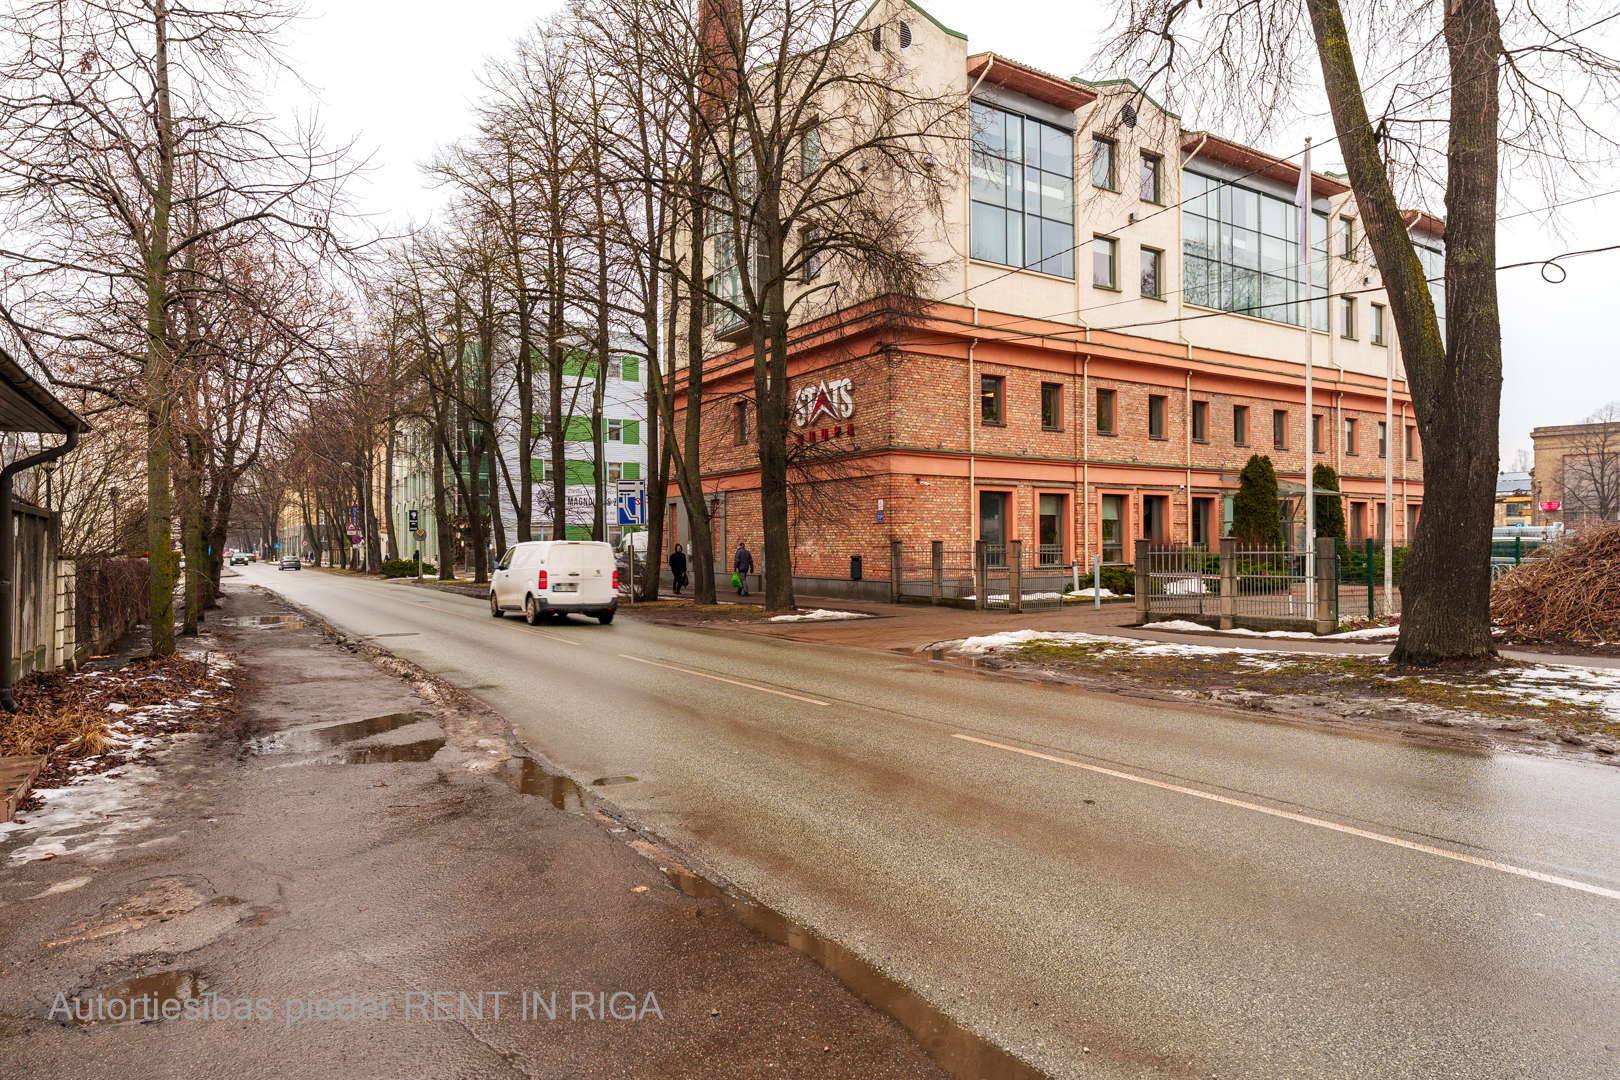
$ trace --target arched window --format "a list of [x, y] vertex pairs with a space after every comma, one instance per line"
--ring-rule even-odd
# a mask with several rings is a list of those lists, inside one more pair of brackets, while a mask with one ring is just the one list
[[883, 35], [881, 26], [873, 28], [871, 38], [873, 51], [881, 51], [883, 44]]
[[901, 21], [899, 24], [899, 40], [901, 49], [908, 49], [912, 43], [912, 34], [909, 22]]

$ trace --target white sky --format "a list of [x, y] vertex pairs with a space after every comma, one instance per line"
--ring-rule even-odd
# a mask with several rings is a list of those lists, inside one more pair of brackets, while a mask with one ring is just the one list
[[[468, 105], [479, 93], [477, 76], [485, 57], [506, 55], [511, 41], [558, 4], [551, 0], [463, 0], [452, 8], [420, 0], [308, 0], [308, 17], [290, 42], [291, 59], [319, 97], [321, 122], [331, 139], [354, 138], [373, 169], [353, 190], [360, 208], [382, 224], [426, 221], [441, 204], [442, 195], [424, 185], [417, 164], [470, 129]], [[1499, 280], [1503, 311], [1505, 375], [1502, 404], [1501, 447], [1504, 467], [1517, 448], [1530, 448], [1529, 431], [1533, 426], [1578, 422], [1607, 401], [1620, 398], [1620, 335], [1614, 330], [1612, 282], [1620, 277], [1619, 251], [1569, 260], [1567, 280], [1559, 286], [1544, 283], [1534, 267], [1503, 272]], [[1097, 15], [1076, 14], [1075, 0], [1028, 0], [1010, 7], [973, 0], [930, 0], [926, 5], [946, 26], [968, 34], [970, 50], [998, 52], [1057, 75], [1078, 72], [1092, 50]], [[1620, 242], [1620, 196], [1612, 196], [1569, 209], [1563, 241], [1527, 217], [1503, 224], [1498, 247], [1502, 264]], [[275, 97], [282, 108], [309, 111], [302, 92], [283, 85]], [[1598, 189], [1620, 188], [1619, 174]], [[1331, 132], [1325, 120], [1319, 138]]]

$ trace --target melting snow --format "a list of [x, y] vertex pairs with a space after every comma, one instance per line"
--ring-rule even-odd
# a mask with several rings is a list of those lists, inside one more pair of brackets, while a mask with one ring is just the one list
[[825, 609], [816, 609], [809, 612], [771, 617], [768, 621], [778, 622], [783, 621], [815, 621], [857, 619], [871, 617], [867, 614]]

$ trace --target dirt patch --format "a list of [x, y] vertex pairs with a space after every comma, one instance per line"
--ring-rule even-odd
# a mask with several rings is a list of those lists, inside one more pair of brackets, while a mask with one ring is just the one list
[[[1500, 744], [1506, 747], [1568, 750], [1620, 762], [1620, 721], [1607, 709], [1606, 700], [1616, 688], [1578, 680], [1566, 669], [1511, 662], [1462, 670], [1394, 669], [1379, 657], [1200, 649], [1196, 652], [1153, 654], [1139, 643], [1116, 641], [1055, 642], [1037, 640], [998, 650], [977, 660], [980, 666], [1138, 695], [1198, 700], [1297, 718], [1422, 735], [1443, 735], [1438, 741]], [[1599, 682], [1609, 676], [1589, 672]]]

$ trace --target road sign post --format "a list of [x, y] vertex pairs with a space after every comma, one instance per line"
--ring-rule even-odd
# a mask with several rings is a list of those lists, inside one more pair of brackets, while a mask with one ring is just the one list
[[420, 528], [419, 513], [418, 509], [409, 509], [408, 514], [409, 532], [418, 539], [415, 545], [416, 549], [418, 568], [417, 579], [422, 580], [422, 556], [420, 539], [421, 533]]

